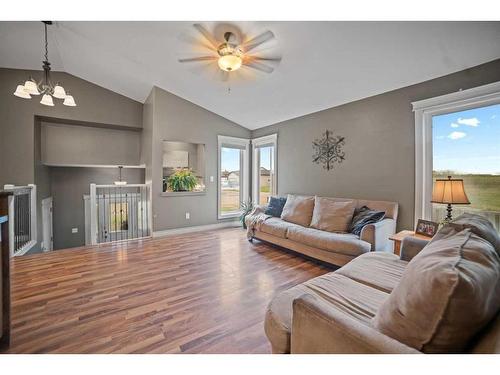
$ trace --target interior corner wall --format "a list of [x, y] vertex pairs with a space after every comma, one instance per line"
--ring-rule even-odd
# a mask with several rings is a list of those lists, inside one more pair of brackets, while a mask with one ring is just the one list
[[[217, 147], [217, 136], [222, 135], [245, 138], [250, 138], [251, 131], [241, 126], [177, 96], [159, 88], [155, 87], [145, 105], [144, 135], [149, 133], [152, 141], [151, 146], [152, 207], [153, 211], [153, 231], [160, 231], [175, 228], [213, 224], [219, 222], [217, 215], [217, 166], [218, 162]], [[205, 144], [206, 178], [206, 194], [194, 196], [162, 196], [162, 160], [163, 140]], [[186, 212], [190, 212], [190, 220], [185, 219]], [[148, 180], [148, 166], [146, 162], [146, 180]], [[210, 176], [214, 177], [214, 181], [210, 183]], [[151, 124], [153, 129], [148, 129]]]
[[[414, 224], [415, 141], [414, 116], [411, 106], [411, 102], [500, 81], [500, 59], [495, 61], [442, 77], [322, 111], [252, 131], [252, 138], [278, 133], [278, 193], [282, 195], [290, 193], [395, 201], [400, 205], [398, 224], [398, 229], [412, 229]], [[345, 161], [327, 172], [321, 165], [312, 163], [313, 139], [320, 138], [325, 130], [329, 130], [335, 135], [345, 136]]]

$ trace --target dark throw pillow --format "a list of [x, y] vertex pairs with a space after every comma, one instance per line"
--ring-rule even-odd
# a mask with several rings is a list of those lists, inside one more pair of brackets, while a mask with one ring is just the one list
[[270, 199], [267, 207], [265, 211], [265, 214], [270, 215], [276, 217], [281, 217], [281, 215], [287, 199], [286, 197], [270, 197]]
[[383, 211], [372, 210], [366, 206], [361, 207], [355, 210], [354, 214], [349, 231], [354, 234], [359, 236], [363, 227], [368, 224], [376, 223], [381, 220], [385, 217], [385, 212]]

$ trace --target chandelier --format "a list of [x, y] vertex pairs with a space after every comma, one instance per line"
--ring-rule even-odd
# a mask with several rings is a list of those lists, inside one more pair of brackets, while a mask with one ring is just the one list
[[18, 85], [14, 94], [15, 96], [26, 99], [31, 99], [32, 96], [42, 95], [41, 104], [48, 106], [54, 106], [53, 97], [59, 99], [64, 100], [63, 105], [75, 107], [76, 105], [74, 98], [57, 82], [54, 87], [50, 78], [50, 63], [48, 59], [47, 25], [52, 25], [52, 21], [41, 21], [44, 23], [45, 37], [45, 59], [42, 66], [44, 72], [42, 80], [38, 83], [35, 79], [31, 77], [22, 85]]

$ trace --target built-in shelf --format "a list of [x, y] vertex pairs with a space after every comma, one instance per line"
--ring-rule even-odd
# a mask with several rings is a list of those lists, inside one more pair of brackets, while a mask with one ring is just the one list
[[163, 192], [162, 191], [161, 196], [168, 197], [188, 196], [197, 196], [206, 195], [206, 191], [201, 192], [197, 191], [193, 192], [193, 191], [189, 192]]
[[146, 168], [145, 164], [137, 165], [121, 165], [119, 164], [115, 165], [111, 165], [89, 164], [67, 164], [47, 163], [43, 163], [43, 165], [50, 167], [67, 167], [88, 168], [117, 168], [121, 166], [126, 169], [144, 169]]

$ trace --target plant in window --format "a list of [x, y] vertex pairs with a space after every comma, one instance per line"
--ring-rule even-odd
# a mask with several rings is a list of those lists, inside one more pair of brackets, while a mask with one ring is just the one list
[[175, 192], [188, 191], [192, 191], [196, 187], [197, 183], [197, 178], [190, 169], [177, 169], [173, 174], [168, 177], [168, 185], [171, 190]]
[[246, 201], [244, 201], [240, 203], [241, 214], [239, 218], [240, 222], [241, 222], [244, 229], [248, 229], [247, 228], [245, 221], [246, 216], [248, 216], [253, 209], [253, 204], [250, 198], [245, 202]]

